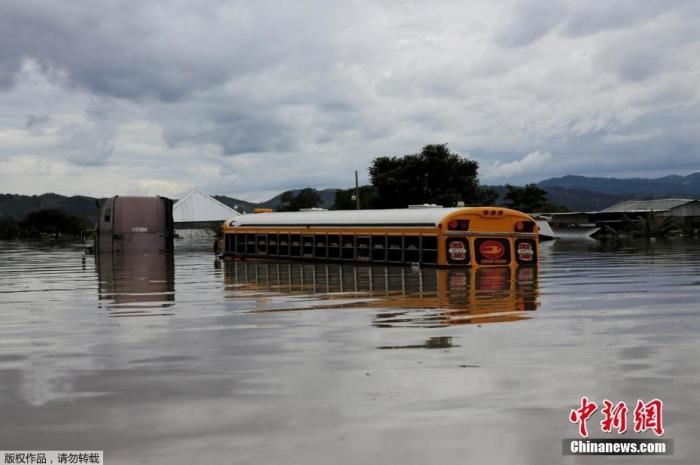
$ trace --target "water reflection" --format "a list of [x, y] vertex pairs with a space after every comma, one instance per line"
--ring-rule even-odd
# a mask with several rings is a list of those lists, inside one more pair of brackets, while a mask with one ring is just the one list
[[224, 269], [226, 299], [252, 299], [254, 312], [292, 311], [368, 307], [382, 309], [373, 318], [373, 325], [379, 327], [413, 326], [418, 327], [436, 327], [463, 324], [514, 321], [530, 317], [528, 312], [536, 310], [539, 304], [538, 273], [537, 268], [522, 268], [515, 270], [506, 267], [469, 269], [444, 269], [346, 265], [340, 264], [315, 264], [283, 262], [225, 262]]
[[389, 345], [379, 346], [376, 348], [381, 349], [414, 349], [418, 348], [433, 349], [444, 349], [456, 347], [462, 347], [457, 344], [453, 344], [453, 338], [448, 336], [439, 336], [437, 337], [429, 337], [424, 343], [420, 344]]
[[99, 283], [98, 290], [98, 307], [107, 309], [111, 317], [166, 315], [173, 314], [165, 309], [173, 306], [175, 301], [174, 280], [174, 263], [172, 254], [155, 252], [147, 254], [136, 253], [128, 254], [119, 254], [103, 253], [96, 256]]
[[[556, 241], [541, 244], [540, 270], [517, 272], [445, 272], [359, 267], [335, 267], [292, 265], [292, 283], [285, 263], [264, 267], [249, 263], [214, 262], [209, 250], [175, 252], [177, 274], [173, 301], [172, 265], [160, 263], [165, 274], [141, 270], [130, 276], [124, 263], [98, 267], [92, 255], [83, 260], [83, 245], [53, 245], [0, 241], [0, 410], [3, 416], [0, 442], [22, 450], [75, 448], [104, 449], [110, 463], [241, 463], [313, 465], [337, 462], [415, 465], [429, 463], [578, 463], [562, 459], [560, 442], [578, 432], [567, 416], [584, 393], [599, 401], [663, 398], [667, 436], [675, 440], [673, 464], [697, 464], [700, 453], [700, 305], [700, 237], [654, 241], [594, 243]], [[373, 328], [378, 314], [439, 315], [490, 306], [513, 309], [518, 301], [538, 310], [512, 313], [535, 316], [526, 322], [434, 328]], [[177, 317], [106, 319], [138, 284], [140, 292], [160, 294], [151, 313], [172, 311]], [[590, 457], [580, 463], [603, 463], [602, 458]], [[309, 310], [335, 304], [340, 310]], [[636, 463], [621, 456], [615, 463]], [[437, 289], [450, 288], [439, 299]]]

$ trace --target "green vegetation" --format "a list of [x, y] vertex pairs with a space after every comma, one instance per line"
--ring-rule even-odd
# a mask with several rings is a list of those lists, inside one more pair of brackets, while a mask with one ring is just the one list
[[493, 200], [496, 191], [480, 188], [477, 175], [478, 162], [465, 159], [449, 150], [446, 144], [432, 144], [424, 147], [420, 153], [407, 155], [400, 157], [379, 157], [374, 159], [369, 169], [370, 179], [376, 191], [374, 208], [403, 208], [411, 204], [434, 203], [445, 206], [455, 206], [459, 201], [469, 205], [481, 205]]
[[18, 222], [27, 217], [30, 213], [42, 210], [59, 210], [70, 215], [75, 215], [86, 219], [91, 223], [95, 221], [97, 211], [96, 202], [100, 202], [104, 199], [97, 199], [92, 197], [80, 196], [76, 196], [68, 197], [52, 193], [47, 193], [40, 195], [34, 195], [0, 194], [0, 218], [13, 218]]
[[678, 228], [673, 217], [669, 216], [659, 217], [652, 211], [645, 215], [632, 219], [628, 219], [621, 230], [622, 234], [629, 234], [640, 237], [646, 237], [655, 238], [664, 237], [669, 235]]
[[[546, 191], [549, 203], [545, 208], [528, 206], [528, 210], [554, 212], [563, 206], [572, 211], [598, 211], [624, 200], [669, 197], [680, 197], [697, 198], [700, 194], [700, 172], [685, 176], [671, 176], [655, 179], [636, 179], [590, 178], [579, 176], [568, 176], [548, 179], [538, 183], [537, 187]], [[46, 209], [57, 209], [66, 213], [83, 217], [91, 223], [95, 221], [96, 203], [104, 199], [82, 196], [67, 197], [59, 194], [48, 193], [37, 195], [0, 194], [0, 229], [9, 231], [31, 212]], [[473, 197], [466, 196], [462, 200], [468, 205], [491, 205], [509, 203], [504, 199], [507, 192], [506, 185], [478, 186]], [[355, 209], [355, 204], [351, 201], [352, 189], [345, 189], [336, 197], [337, 189], [329, 188], [315, 191], [322, 197], [319, 206], [337, 209]], [[282, 193], [264, 202], [256, 203], [219, 195], [213, 197], [231, 207], [237, 206], [239, 211], [251, 212], [256, 208], [279, 209]], [[362, 208], [384, 208], [372, 198], [379, 195], [373, 186], [363, 186], [360, 196]], [[398, 198], [393, 202], [402, 208], [411, 203], [440, 203], [447, 207], [453, 205], [443, 200], [432, 199], [416, 202], [408, 198]], [[414, 159], [431, 152], [449, 153], [446, 145], [427, 145], [420, 154], [408, 155]], [[458, 158], [462, 161], [475, 166], [476, 162]], [[406, 157], [391, 157], [396, 161]], [[698, 228], [691, 228], [691, 234]], [[292, 190], [295, 195], [300, 190]], [[8, 218], [14, 218], [14, 223]], [[425, 148], [438, 148], [429, 150]]]
[[510, 185], [506, 185], [507, 190], [505, 197], [508, 207], [513, 209], [528, 213], [537, 212], [558, 212], [569, 211], [563, 206], [554, 204], [549, 201], [546, 191], [540, 188], [535, 184], [527, 184], [525, 187], [519, 187]]
[[[335, 193], [335, 200], [332, 209], [337, 210], [350, 210], [356, 208], [356, 201], [352, 198], [355, 194], [355, 188], [349, 189], [338, 189]], [[359, 186], [360, 208], [363, 209], [371, 209], [378, 208], [378, 194], [377, 189], [373, 186]]]
[[317, 191], [311, 188], [305, 188], [296, 193], [293, 191], [288, 191], [282, 194], [281, 198], [281, 202], [276, 211], [297, 211], [304, 208], [313, 208], [318, 207], [321, 203], [321, 198]]
[[12, 239], [21, 238], [25, 239], [44, 238], [75, 237], [79, 237], [82, 231], [92, 228], [90, 223], [83, 218], [69, 214], [57, 209], [43, 209], [30, 213], [23, 221], [18, 221], [12, 218], [6, 218], [0, 219], [0, 238], [5, 239]]

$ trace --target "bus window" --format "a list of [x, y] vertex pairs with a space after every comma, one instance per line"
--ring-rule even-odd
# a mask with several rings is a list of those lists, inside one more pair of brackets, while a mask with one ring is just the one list
[[284, 256], [288, 256], [289, 254], [289, 234], [279, 234], [278, 245], [278, 249], [279, 255]]
[[255, 254], [256, 249], [255, 245], [255, 234], [247, 234], [246, 237], [247, 249], [247, 253], [250, 254]]
[[404, 262], [419, 262], [419, 252], [420, 236], [404, 236]]
[[327, 258], [327, 239], [326, 235], [315, 235], [315, 257], [320, 258]]
[[386, 236], [374, 235], [371, 238], [371, 260], [376, 261], [386, 261]]
[[403, 236], [388, 236], [387, 241], [387, 256], [388, 261], [397, 263], [403, 261]]
[[267, 235], [265, 234], [258, 234], [256, 238], [257, 246], [257, 254], [267, 254]]
[[350, 235], [341, 235], [342, 251], [342, 259], [347, 260], [353, 260], [354, 258], [355, 243], [354, 236]]
[[369, 260], [370, 254], [370, 236], [356, 236], [356, 260]]
[[298, 257], [302, 255], [301, 252], [301, 237], [300, 235], [292, 234], [290, 237], [290, 255], [294, 257]]
[[314, 236], [310, 235], [302, 235], [302, 256], [314, 256]]
[[236, 252], [240, 254], [242, 254], [246, 253], [246, 234], [237, 233], [236, 236]]
[[421, 241], [421, 262], [428, 264], [436, 264], [438, 256], [437, 243], [437, 236], [422, 236]]
[[278, 253], [278, 238], [277, 234], [270, 234], [268, 237], [268, 254], [273, 255], [277, 255]]
[[341, 259], [340, 237], [339, 235], [328, 235], [328, 259]]

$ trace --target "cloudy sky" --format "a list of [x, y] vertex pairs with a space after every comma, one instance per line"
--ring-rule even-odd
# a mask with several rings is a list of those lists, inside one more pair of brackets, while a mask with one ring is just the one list
[[522, 184], [564, 174], [628, 177], [700, 172], [700, 3], [695, 0], [597, 0], [588, 2], [551, 0], [429, 1], [184, 1], [4, 0], [0, 1], [0, 192], [35, 194], [50, 191], [71, 195], [160, 194], [177, 197], [191, 188], [261, 201], [283, 190], [301, 187], [347, 187], [354, 183], [354, 169], [365, 179], [368, 164], [375, 156], [414, 153], [427, 143], [448, 143], [451, 149], [480, 163], [481, 182]]

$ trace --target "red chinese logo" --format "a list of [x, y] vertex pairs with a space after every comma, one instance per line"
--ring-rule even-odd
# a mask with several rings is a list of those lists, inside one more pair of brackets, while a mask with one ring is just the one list
[[657, 436], [661, 436], [664, 434], [664, 430], [662, 422], [662, 411], [663, 403], [660, 399], [655, 399], [645, 404], [642, 400], [638, 400], [634, 413], [634, 428], [635, 432], [643, 432], [649, 429], [653, 430]]
[[601, 422], [601, 428], [603, 432], [610, 433], [614, 427], [619, 435], [625, 432], [627, 428], [627, 413], [628, 409], [625, 402], [619, 402], [614, 408], [612, 402], [606, 399], [603, 402], [604, 406], [601, 412], [604, 416], [604, 418]]
[[[658, 436], [662, 436], [664, 432], [662, 414], [663, 402], [658, 399], [645, 403], [641, 400], [637, 401], [634, 413], [634, 432], [640, 433], [651, 429]], [[605, 398], [601, 411], [603, 418], [600, 423], [602, 432], [611, 433], [614, 429], [620, 435], [627, 430], [627, 419], [628, 407], [624, 401], [615, 403]], [[588, 437], [587, 422], [598, 409], [598, 405], [584, 396], [581, 399], [581, 406], [570, 411], [569, 420], [579, 426], [579, 434], [583, 437]]]
[[578, 423], [579, 425], [579, 434], [583, 437], [588, 437], [586, 422], [590, 417], [598, 408], [596, 404], [592, 402], [589, 402], [588, 398], [584, 396], [581, 399], [581, 407], [575, 410], [571, 410], [569, 417], [570, 421], [575, 424]]

